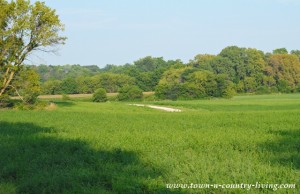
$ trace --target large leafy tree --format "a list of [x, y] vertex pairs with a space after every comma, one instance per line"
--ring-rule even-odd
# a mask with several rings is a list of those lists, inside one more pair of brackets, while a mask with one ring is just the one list
[[296, 55], [286, 54], [275, 54], [270, 57], [268, 62], [268, 66], [266, 69], [268, 75], [273, 76], [277, 83], [278, 87], [283, 87], [283, 85], [287, 85], [291, 88], [293, 88], [300, 83], [300, 63], [299, 59]]
[[36, 51], [43, 51], [47, 52], [54, 51], [55, 45], [64, 44], [66, 38], [60, 35], [60, 32], [64, 30], [64, 27], [55, 11], [45, 5], [45, 3], [38, 1], [31, 5], [29, 0], [17, 0], [9, 2], [5, 0], [0, 0], [0, 75], [0, 96], [2, 96], [8, 89], [16, 74], [23, 70], [22, 69], [23, 64], [30, 54]]

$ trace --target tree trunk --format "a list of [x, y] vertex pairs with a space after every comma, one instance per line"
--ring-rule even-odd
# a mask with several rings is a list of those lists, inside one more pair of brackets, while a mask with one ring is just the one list
[[[7, 78], [4, 79], [3, 85], [0, 91], [0, 98], [2, 96], [7, 88], [10, 84], [10, 83], [14, 76], [15, 72], [16, 71], [11, 71], [7, 80]], [[8, 71], [7, 72], [8, 74]]]

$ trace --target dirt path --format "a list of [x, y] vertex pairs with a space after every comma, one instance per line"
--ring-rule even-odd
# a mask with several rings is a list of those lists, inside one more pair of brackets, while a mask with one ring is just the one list
[[147, 107], [155, 109], [162, 110], [168, 112], [182, 112], [182, 110], [178, 109], [171, 108], [159, 106], [150, 105], [136, 104], [129, 104], [133, 106], [143, 107]]

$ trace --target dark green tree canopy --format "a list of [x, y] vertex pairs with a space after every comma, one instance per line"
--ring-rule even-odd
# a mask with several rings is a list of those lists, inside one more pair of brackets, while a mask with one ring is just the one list
[[288, 54], [288, 52], [286, 48], [280, 48], [273, 50], [273, 54]]

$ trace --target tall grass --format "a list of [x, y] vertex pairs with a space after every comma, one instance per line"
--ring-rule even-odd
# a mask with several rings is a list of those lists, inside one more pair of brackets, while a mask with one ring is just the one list
[[297, 189], [279, 189], [276, 193], [299, 193], [300, 157], [300, 95], [271, 95], [269, 96], [247, 96], [237, 97], [231, 100], [173, 101], [155, 102], [162, 105], [181, 107], [184, 111], [180, 113], [169, 113], [142, 107], [130, 106], [126, 103], [113, 103], [67, 102], [57, 101], [58, 109], [54, 111], [0, 111], [0, 193], [185, 193], [189, 192], [200, 193], [214, 192], [219, 193], [270, 193], [273, 189], [254, 189], [250, 191], [239, 189], [230, 190], [218, 189], [167, 189], [165, 184], [178, 183], [228, 184], [233, 183], [297, 183]]

